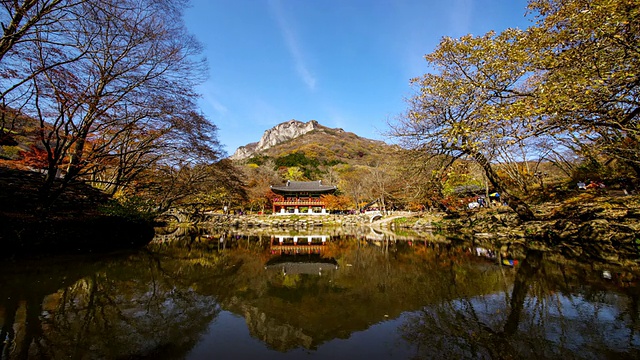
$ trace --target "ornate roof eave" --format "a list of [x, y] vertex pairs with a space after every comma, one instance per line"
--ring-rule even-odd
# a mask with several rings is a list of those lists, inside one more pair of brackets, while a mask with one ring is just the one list
[[336, 191], [337, 187], [333, 185], [322, 185], [320, 181], [310, 181], [306, 182], [298, 181], [287, 181], [286, 185], [278, 186], [271, 185], [271, 189], [275, 192], [288, 193], [298, 193], [302, 192], [315, 193], [328, 193]]
[[302, 192], [315, 193], [328, 193], [337, 190], [337, 188], [335, 187], [320, 189], [288, 189], [285, 187], [275, 187], [271, 186], [272, 191], [277, 192], [279, 191], [285, 193], [298, 193]]

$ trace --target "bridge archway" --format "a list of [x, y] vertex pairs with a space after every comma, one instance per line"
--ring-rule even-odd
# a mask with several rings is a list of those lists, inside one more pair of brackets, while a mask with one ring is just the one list
[[168, 213], [164, 213], [166, 214], [162, 214], [157, 217], [156, 220], [160, 222], [170, 223], [174, 222], [180, 222], [180, 221], [179, 217], [174, 214]]
[[382, 214], [380, 212], [376, 211], [377, 212], [373, 212], [369, 214], [368, 214], [370, 218], [370, 223], [372, 223], [377, 220], [380, 220], [382, 218]]
[[162, 216], [168, 219], [176, 220], [181, 223], [188, 222], [192, 221], [192, 217], [191, 214], [181, 211], [177, 209], [171, 209], [169, 210], [160, 216]]

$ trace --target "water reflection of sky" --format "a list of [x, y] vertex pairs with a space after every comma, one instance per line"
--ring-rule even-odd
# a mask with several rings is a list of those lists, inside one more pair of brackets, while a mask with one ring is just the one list
[[[528, 297], [525, 302], [520, 329], [523, 333], [536, 333], [542, 338], [566, 349], [573, 351], [577, 358], [599, 358], [590, 351], [596, 345], [601, 348], [622, 349], [631, 347], [636, 348], [640, 347], [640, 332], [634, 330], [625, 326], [623, 318], [627, 315], [611, 304], [620, 304], [627, 300], [618, 295], [610, 293], [604, 297], [609, 303], [599, 302], [587, 299], [581, 294], [569, 294], [557, 293], [546, 298]], [[452, 308], [461, 313], [468, 313], [471, 307], [480, 324], [490, 326], [498, 333], [506, 318], [509, 300], [504, 292], [475, 297], [467, 300], [460, 300], [454, 301]], [[434, 310], [426, 307], [425, 311]]]
[[[549, 339], [556, 342], [566, 341], [573, 344], [572, 349], [581, 353], [588, 352], [590, 347], [596, 342], [612, 349], [621, 349], [629, 346], [640, 347], [640, 334], [626, 327], [622, 321], [623, 313], [610, 304], [599, 302], [589, 301], [579, 294], [569, 295], [559, 294], [555, 300], [557, 307], [551, 302], [546, 320], [547, 324], [545, 328]], [[608, 300], [623, 301], [620, 297], [614, 294], [608, 294]], [[593, 336], [598, 333], [603, 336]], [[568, 327], [571, 331], [565, 331]]]

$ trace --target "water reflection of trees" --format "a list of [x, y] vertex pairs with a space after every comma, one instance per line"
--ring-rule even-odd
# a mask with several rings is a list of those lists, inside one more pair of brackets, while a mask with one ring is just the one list
[[[154, 254], [142, 252], [100, 263], [77, 267], [59, 264], [41, 265], [31, 277], [27, 287], [1, 279], [2, 291], [11, 294], [0, 303], [3, 314], [3, 340], [8, 339], [2, 346], [2, 358], [10, 359], [33, 358], [117, 358], [158, 354], [180, 356], [193, 347], [200, 334], [220, 310], [212, 295], [199, 293], [190, 285], [197, 284], [201, 273], [191, 265], [158, 259]], [[49, 276], [52, 272], [60, 275], [54, 279]]]
[[585, 266], [574, 263], [556, 263], [545, 260], [544, 254], [536, 251], [529, 251], [517, 271], [510, 290], [501, 293], [479, 296], [469, 296], [461, 294], [452, 299], [425, 307], [407, 320], [401, 329], [403, 337], [417, 348], [416, 358], [611, 358], [637, 358], [640, 354], [640, 328], [638, 324], [638, 288], [613, 288], [616, 284], [607, 284], [600, 278], [584, 275], [595, 273], [586, 271]]
[[516, 268], [501, 267], [475, 255], [466, 244], [397, 240], [391, 236], [373, 240], [364, 233], [330, 233], [331, 239], [312, 260], [339, 265], [337, 269], [315, 273], [271, 271], [269, 260], [278, 255], [271, 251], [268, 233], [254, 232], [249, 237], [230, 231], [182, 228], [173, 242], [154, 242], [146, 251], [72, 265], [67, 263], [29, 266], [31, 274], [16, 274], [11, 264], [0, 272], [0, 293], [12, 295], [0, 297], [1, 335], [11, 341], [2, 345], [2, 358], [91, 358], [148, 357], [181, 358], [187, 353], [221, 309], [245, 317], [251, 336], [264, 342], [269, 348], [284, 351], [299, 348], [314, 349], [331, 340], [349, 337], [387, 319], [406, 319], [399, 333], [417, 350], [416, 357], [436, 358], [583, 357], [607, 357], [619, 350], [622, 356], [639, 355], [638, 288], [616, 272], [611, 280], [605, 280], [588, 265], [551, 258], [549, 254], [530, 251]]

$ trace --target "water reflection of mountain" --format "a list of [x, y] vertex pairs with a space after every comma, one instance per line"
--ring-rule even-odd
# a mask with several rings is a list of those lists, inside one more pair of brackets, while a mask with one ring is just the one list
[[[426, 304], [439, 302], [443, 298], [455, 297], [452, 278], [457, 279], [458, 284], [466, 283], [463, 293], [477, 295], [498, 291], [503, 284], [499, 269], [477, 269], [472, 263], [462, 264], [455, 272], [438, 270], [439, 264], [430, 262], [416, 262], [407, 268], [407, 253], [394, 260], [384, 256], [377, 247], [359, 246], [359, 241], [351, 242], [347, 248], [341, 248], [347, 244], [337, 240], [327, 244], [324, 254], [337, 254], [335, 262], [339, 267], [338, 271], [324, 272], [326, 266], [318, 255], [290, 255], [269, 260], [266, 268], [273, 267], [273, 272], [265, 272], [265, 282], [252, 289], [248, 296], [230, 303], [223, 303], [223, 308], [244, 315], [253, 337], [267, 341], [269, 346], [280, 351], [287, 351], [300, 347], [314, 349], [326, 342], [336, 338], [347, 339], [355, 332], [366, 330], [372, 325], [386, 320], [396, 318], [403, 312], [418, 310]], [[310, 261], [309, 265], [302, 265], [306, 271], [291, 271], [291, 256]], [[483, 276], [483, 282], [466, 282], [467, 277]], [[322, 276], [316, 271], [323, 266]], [[287, 264], [284, 272], [279, 264]], [[459, 255], [467, 256], [461, 249]], [[340, 251], [336, 253], [336, 247], [341, 247]], [[246, 263], [249, 268], [254, 266]]]

